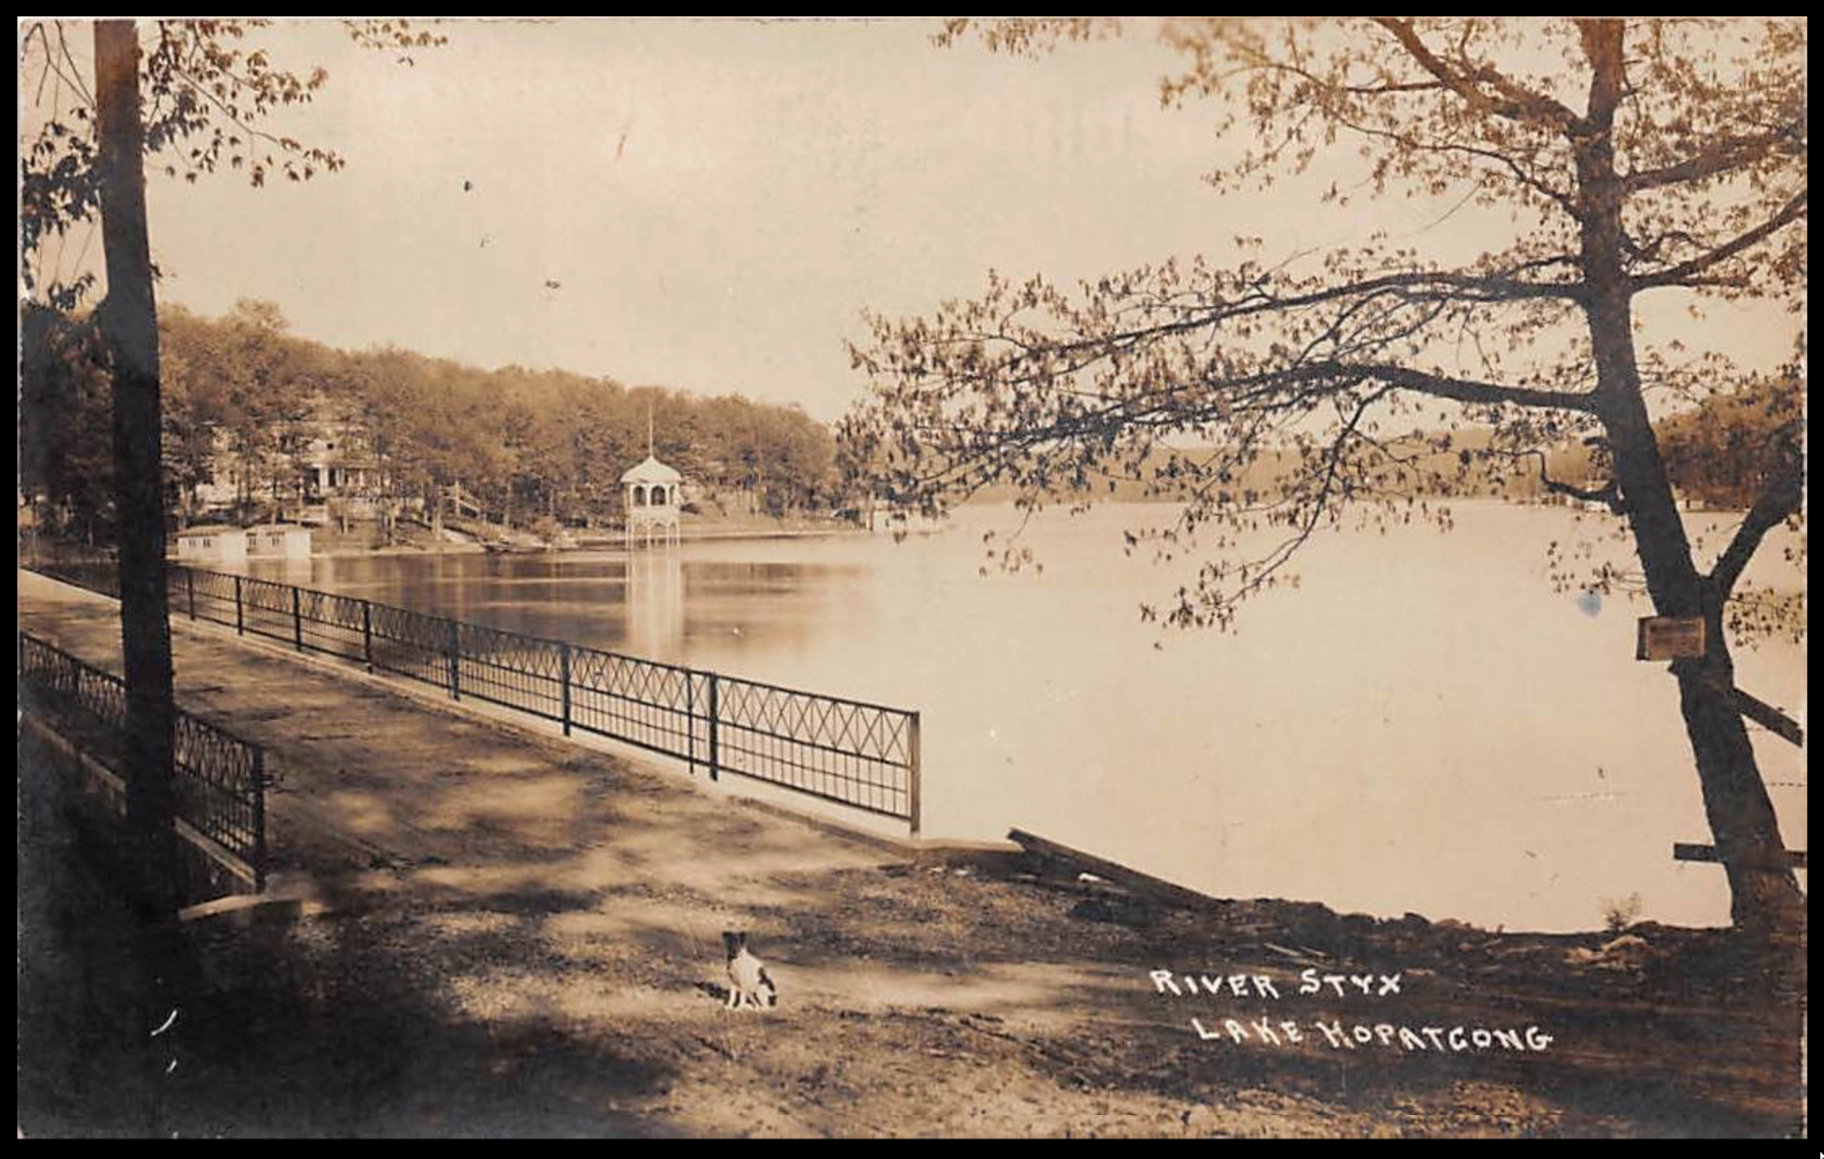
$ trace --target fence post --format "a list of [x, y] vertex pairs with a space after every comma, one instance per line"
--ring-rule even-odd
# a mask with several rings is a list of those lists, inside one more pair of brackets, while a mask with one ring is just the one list
[[371, 675], [374, 671], [371, 616], [371, 602], [364, 599], [362, 603], [362, 621], [364, 652], [364, 657], [366, 669]]
[[695, 769], [695, 716], [694, 705], [695, 671], [685, 668], [684, 673], [686, 688], [687, 769], [694, 777]]
[[920, 837], [922, 817], [922, 777], [921, 722], [919, 712], [912, 712], [908, 727], [908, 807], [911, 838], [916, 839]]
[[189, 615], [193, 622], [197, 619], [194, 585], [194, 570], [185, 568]]
[[719, 677], [713, 670], [709, 675], [709, 773], [711, 781], [719, 781], [719, 729], [718, 725], [719, 709]]
[[454, 620], [449, 620], [450, 636], [448, 656], [449, 682], [451, 699], [460, 700], [460, 624]]
[[236, 618], [236, 629], [238, 635], [244, 635], [244, 620], [242, 582], [242, 578], [237, 574], [234, 578], [234, 587]]
[[294, 646], [297, 651], [303, 651], [301, 627], [300, 590], [294, 586], [291, 590], [291, 599], [294, 622]]
[[267, 865], [267, 844], [265, 828], [265, 793], [264, 752], [262, 747], [255, 746], [253, 750], [253, 806], [254, 868], [256, 892], [264, 893]]
[[571, 735], [572, 696], [571, 691], [571, 649], [568, 641], [560, 641], [561, 677], [561, 694], [562, 702], [561, 715], [563, 735], [567, 737]]

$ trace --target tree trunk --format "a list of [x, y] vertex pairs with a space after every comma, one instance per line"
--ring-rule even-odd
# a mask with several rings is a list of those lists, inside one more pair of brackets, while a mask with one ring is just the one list
[[[103, 20], [95, 25], [96, 102], [100, 145], [97, 168], [108, 294], [97, 314], [113, 377], [114, 484], [123, 654], [126, 688], [128, 826], [133, 846], [131, 889], [139, 922], [140, 1021], [149, 1025], [124, 1028], [141, 1050], [152, 1051], [147, 1034], [181, 993], [181, 948], [176, 929], [177, 882], [173, 822], [173, 673], [166, 590], [158, 338], [146, 214], [138, 79], [139, 45], [131, 20]], [[147, 1086], [148, 1116], [157, 1123], [156, 1085]], [[149, 1085], [160, 1081], [154, 1059], [148, 1052]]]
[[1574, 147], [1577, 171], [1580, 260], [1586, 278], [1584, 306], [1597, 370], [1596, 411], [1604, 426], [1614, 470], [1654, 608], [1662, 616], [1703, 617], [1706, 622], [1706, 655], [1673, 663], [1687, 735], [1694, 752], [1706, 813], [1731, 889], [1732, 918], [1737, 926], [1757, 929], [1796, 928], [1805, 921], [1805, 899], [1786, 860], [1782, 838], [1740, 713], [1732, 701], [1733, 669], [1723, 632], [1721, 598], [1708, 578], [1699, 574], [1643, 398], [1633, 338], [1630, 288], [1623, 259], [1623, 203], [1628, 193], [1614, 166], [1614, 118], [1626, 88], [1625, 24], [1617, 20], [1591, 20], [1580, 25], [1584, 52], [1592, 67], [1589, 110]]
[[146, 219], [138, 90], [138, 39], [131, 21], [103, 21], [96, 24], [97, 98], [101, 141], [100, 172], [102, 228], [109, 291], [100, 316], [113, 373], [113, 425], [123, 652], [128, 693], [128, 728], [131, 735], [129, 803], [143, 858], [141, 886], [160, 909], [173, 909], [172, 764], [172, 666], [164, 565], [165, 535], [161, 473], [159, 351]]
[[1762, 929], [1796, 929], [1804, 922], [1806, 905], [1786, 853], [1776, 814], [1762, 780], [1747, 729], [1733, 701], [1733, 667], [1722, 639], [1721, 605], [1718, 601], [1707, 613], [1707, 655], [1700, 660], [1680, 660], [1672, 665], [1679, 685], [1681, 708], [1697, 761], [1707, 818], [1731, 888], [1732, 918], [1739, 927]]
[[1804, 923], [1806, 909], [1740, 712], [1733, 703], [1734, 671], [1724, 634], [1722, 601], [1707, 578], [1698, 573], [1638, 384], [1632, 345], [1630, 311], [1625, 296], [1597, 293], [1589, 312], [1600, 377], [1600, 408], [1626, 510], [1655, 611], [1662, 616], [1701, 617], [1706, 621], [1706, 655], [1673, 663], [1682, 713], [1696, 762], [1706, 816], [1731, 889], [1731, 918], [1738, 927], [1758, 930], [1795, 929]]

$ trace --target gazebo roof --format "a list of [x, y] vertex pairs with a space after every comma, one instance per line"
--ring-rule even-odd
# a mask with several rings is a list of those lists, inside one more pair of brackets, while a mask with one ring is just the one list
[[626, 472], [621, 478], [622, 484], [639, 483], [678, 483], [682, 481], [682, 476], [678, 471], [649, 455], [646, 459]]

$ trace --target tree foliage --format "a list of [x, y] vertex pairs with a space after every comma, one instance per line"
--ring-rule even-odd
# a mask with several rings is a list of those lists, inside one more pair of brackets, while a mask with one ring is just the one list
[[71, 322], [63, 313], [29, 301], [21, 312], [18, 444], [19, 484], [22, 493], [48, 496], [56, 508], [54, 519], [77, 536], [88, 539], [111, 534], [112, 451], [109, 434], [112, 397], [92, 327]]
[[[1197, 577], [1148, 614], [1175, 625], [1230, 625], [1243, 601], [1291, 577], [1287, 565], [1318, 529], [1428, 518], [1448, 529], [1452, 512], [1433, 497], [1472, 492], [1493, 472], [1535, 473], [1546, 492], [1612, 511], [1639, 570], [1552, 548], [1556, 580], [1639, 587], [1659, 615], [1705, 620], [1705, 652], [1671, 664], [1709, 818], [1741, 925], [1793, 927], [1806, 913], [1744, 723], [1730, 650], [1732, 639], [1790, 622], [1793, 606], [1742, 615], [1741, 578], [1771, 531], [1799, 527], [1803, 509], [1802, 422], [1782, 421], [1766, 430], [1748, 509], [1712, 562], [1701, 556], [1680, 510], [1648, 402], [1659, 394], [1691, 402], [1763, 377], [1802, 380], [1802, 348], [1788, 366], [1743, 368], [1641, 326], [1635, 301], [1650, 294], [1804, 309], [1808, 202], [1807, 26], [1803, 20], [1388, 18], [1172, 20], [1163, 35], [1189, 62], [1161, 85], [1165, 102], [1212, 98], [1239, 158], [1208, 177], [1225, 196], [1271, 191], [1353, 151], [1359, 180], [1339, 179], [1318, 197], [1333, 206], [1412, 196], [1475, 215], [1496, 240], [1470, 258], [1381, 235], [1303, 255], [1274, 253], [1269, 239], [1236, 237], [1232, 258], [1173, 261], [1069, 285], [991, 273], [983, 293], [915, 319], [872, 318], [872, 341], [852, 357], [873, 382], [872, 398], [844, 421], [845, 463], [866, 464], [890, 499], [931, 512], [992, 485], [1011, 485], [1029, 510], [1062, 496], [1081, 507], [1125, 478], [1180, 502], [1173, 522], [1129, 534], [1130, 549], [1150, 539], [1161, 553], [1201, 552]], [[1028, 53], [1111, 33], [1108, 21], [1069, 18], [947, 24], [946, 43], [980, 32], [991, 48]], [[1590, 449], [1588, 479], [1553, 478], [1552, 455], [1578, 443]]]
[[[190, 183], [225, 168], [258, 187], [277, 177], [298, 183], [346, 164], [338, 153], [270, 130], [271, 117], [285, 108], [308, 104], [329, 79], [321, 65], [298, 71], [282, 68], [257, 41], [272, 21], [261, 19], [169, 19], [149, 22], [150, 34], [141, 51], [139, 102], [147, 167]], [[23, 109], [20, 178], [20, 233], [25, 291], [60, 309], [72, 309], [94, 285], [93, 275], [79, 269], [66, 277], [57, 260], [44, 271], [45, 246], [95, 218], [100, 194], [92, 68], [77, 36], [78, 22], [35, 20], [23, 24], [20, 45]], [[412, 64], [414, 51], [443, 44], [445, 37], [409, 20], [360, 19], [343, 22], [352, 41], [365, 48], [394, 53], [402, 63]]]
[[[1447, 261], [1380, 235], [1311, 255], [1272, 254], [1269, 238], [1235, 237], [1235, 261], [1196, 256], [1067, 285], [991, 272], [981, 294], [918, 319], [871, 318], [873, 341], [852, 356], [873, 381], [873, 398], [844, 423], [850, 458], [879, 465], [878, 484], [895, 501], [933, 511], [989, 487], [1014, 488], [1025, 505], [1089, 500], [1123, 486], [1184, 503], [1175, 523], [1135, 532], [1165, 552], [1204, 551], [1200, 577], [1156, 613], [1174, 625], [1230, 624], [1241, 601], [1287, 576], [1287, 564], [1313, 532], [1347, 522], [1451, 518], [1435, 498], [1484, 493], [1496, 478], [1585, 500], [1617, 501], [1594, 342], [1584, 320], [1601, 293], [1685, 292], [1699, 297], [1803, 302], [1806, 209], [1804, 23], [1652, 20], [1627, 28], [1626, 85], [1592, 97], [1587, 24], [1456, 20], [1238, 20], [1170, 21], [1163, 37], [1188, 56], [1188, 70], [1161, 83], [1165, 101], [1216, 98], [1221, 131], [1248, 144], [1237, 162], [1208, 176], [1224, 195], [1271, 189], [1343, 148], [1359, 154], [1362, 183], [1321, 195], [1336, 206], [1383, 197], [1442, 197], [1506, 215], [1506, 240], [1470, 261]], [[1747, 374], [1713, 355], [1691, 358], [1673, 334], [1636, 352], [1638, 392], [1693, 402]], [[1074, 18], [949, 23], [942, 43], [977, 34], [994, 49], [1030, 53], [1114, 32], [1111, 22]], [[1599, 286], [1589, 229], [1612, 209], [1621, 219], [1613, 287]], [[1548, 457], [1590, 441], [1596, 483], [1544, 474]], [[1589, 150], [1597, 137], [1613, 177], [1598, 191]]]
[[[456, 482], [480, 497], [495, 517], [614, 518], [620, 500], [619, 475], [647, 454], [648, 415], [657, 455], [724, 499], [777, 515], [836, 506], [841, 500], [833, 468], [834, 440], [827, 428], [796, 408], [761, 404], [737, 396], [702, 398], [660, 387], [629, 387], [610, 379], [512, 366], [488, 371], [395, 348], [345, 352], [292, 333], [281, 311], [270, 302], [242, 301], [226, 317], [211, 319], [171, 306], [160, 312], [164, 448], [171, 510], [193, 514], [200, 485], [224, 478], [236, 483], [241, 518], [265, 518], [294, 487], [313, 424], [327, 417], [359, 431], [400, 497], [428, 497]], [[23, 376], [21, 489], [66, 511], [65, 526], [108, 530], [106, 435], [111, 394], [91, 347], [91, 320], [39, 306], [28, 311]]]
[[1804, 387], [1788, 379], [1761, 379], [1707, 399], [1700, 407], [1678, 413], [1658, 426], [1670, 476], [1683, 493], [1708, 506], [1746, 511], [1788, 468], [1782, 458], [1797, 445], [1795, 438], [1804, 421]]

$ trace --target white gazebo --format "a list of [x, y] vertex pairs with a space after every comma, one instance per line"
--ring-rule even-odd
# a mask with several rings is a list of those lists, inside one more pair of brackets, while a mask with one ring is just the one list
[[648, 457], [623, 475], [621, 481], [624, 491], [625, 521], [625, 543], [630, 547], [641, 542], [651, 545], [657, 542], [668, 546], [679, 541], [681, 528], [679, 506], [682, 477], [677, 470], [661, 462], [649, 453]]

